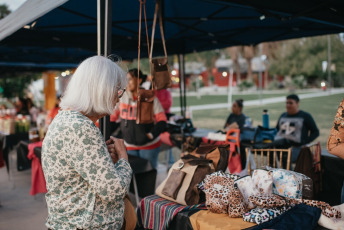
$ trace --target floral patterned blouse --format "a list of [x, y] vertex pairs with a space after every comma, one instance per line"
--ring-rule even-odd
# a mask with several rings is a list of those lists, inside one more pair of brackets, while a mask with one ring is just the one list
[[123, 199], [128, 190], [130, 183], [132, 172], [130, 165], [125, 159], [121, 159], [115, 164], [113, 163], [102, 135], [100, 131], [90, 119], [78, 112], [72, 111], [60, 111], [54, 119], [50, 126], [42, 145], [42, 166], [48, 191], [46, 197], [49, 215], [47, 219], [46, 226], [51, 229], [120, 229], [123, 223], [124, 203]]
[[332, 128], [330, 132], [329, 138], [327, 144], [328, 151], [330, 152], [335, 148], [342, 148], [344, 147], [340, 145], [344, 143], [344, 99], [343, 99], [338, 108], [336, 115], [334, 119], [334, 123]]

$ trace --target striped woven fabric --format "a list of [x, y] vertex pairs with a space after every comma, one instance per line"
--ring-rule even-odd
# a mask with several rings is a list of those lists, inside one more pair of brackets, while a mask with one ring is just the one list
[[183, 211], [187, 210], [202, 209], [206, 209], [204, 203], [199, 204], [190, 206], [184, 206], [180, 204], [167, 200], [156, 195], [152, 195], [142, 199], [140, 204], [137, 208], [136, 212], [137, 212], [138, 221], [139, 225], [144, 227], [145, 229], [162, 230], [167, 229], [169, 225], [177, 213]]

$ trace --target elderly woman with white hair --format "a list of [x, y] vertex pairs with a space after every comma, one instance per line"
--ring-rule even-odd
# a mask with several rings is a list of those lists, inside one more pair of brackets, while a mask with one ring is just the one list
[[49, 229], [120, 229], [123, 223], [124, 209], [124, 198], [128, 191], [132, 174], [123, 140], [114, 138], [105, 142], [103, 137], [95, 122], [102, 117], [111, 114], [113, 110], [123, 93], [127, 83], [124, 71], [114, 62], [104, 57], [95, 56], [87, 59], [81, 63], [73, 75], [61, 100], [60, 105], [61, 109], [49, 127], [47, 134], [43, 142], [42, 151], [42, 165], [47, 187], [46, 199], [49, 213], [46, 224]]

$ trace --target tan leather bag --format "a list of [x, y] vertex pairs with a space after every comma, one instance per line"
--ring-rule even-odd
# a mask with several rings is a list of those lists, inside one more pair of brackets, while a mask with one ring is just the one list
[[228, 165], [229, 150], [228, 152], [229, 145], [228, 144], [220, 145], [209, 144], [201, 143], [199, 147], [189, 154], [191, 154], [191, 155], [205, 159], [212, 160], [213, 163], [216, 170], [217, 171], [221, 170], [225, 172]]
[[154, 122], [153, 118], [154, 114], [154, 104], [155, 92], [156, 91], [152, 90], [139, 89], [137, 103], [137, 112], [136, 123], [139, 124], [147, 124], [152, 123]]
[[136, 215], [134, 206], [132, 204], [128, 195], [127, 194], [124, 198], [124, 207], [125, 205], [124, 214], [124, 219], [123, 224], [121, 230], [134, 230], [136, 226], [137, 222], [137, 217]]
[[197, 158], [193, 156], [189, 156], [185, 159], [181, 159], [174, 163], [170, 170], [166, 179], [158, 186], [156, 190], [156, 194], [164, 198], [175, 202], [184, 205], [194, 205], [199, 203], [200, 199], [200, 193], [197, 186], [205, 177], [207, 175], [214, 172], [214, 166], [209, 160]]

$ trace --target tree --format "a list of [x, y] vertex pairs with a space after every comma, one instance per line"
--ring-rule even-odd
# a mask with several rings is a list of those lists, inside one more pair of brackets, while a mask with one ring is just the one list
[[11, 12], [8, 7], [9, 6], [5, 4], [1, 4], [0, 7], [0, 19], [4, 18], [6, 16], [11, 13]]
[[24, 97], [26, 93], [27, 88], [31, 82], [40, 78], [41, 74], [39, 73], [29, 72], [26, 72], [22, 73], [2, 73], [0, 76], [0, 84], [3, 89], [2, 95], [7, 98], [22, 97]]
[[[327, 72], [324, 73], [322, 69], [322, 62], [328, 60], [328, 49], [327, 36], [318, 36], [316, 37], [312, 37], [290, 40], [282, 42], [282, 45], [276, 51], [276, 59], [270, 60], [270, 69], [269, 67], [270, 74], [283, 75], [287, 75], [293, 77], [302, 75], [310, 82], [315, 81], [318, 79], [326, 79], [327, 75]], [[336, 67], [332, 74], [336, 86], [341, 85], [342, 81], [342, 77], [344, 74], [344, 61], [341, 56], [344, 52], [344, 44], [339, 35], [331, 35], [331, 61]]]

